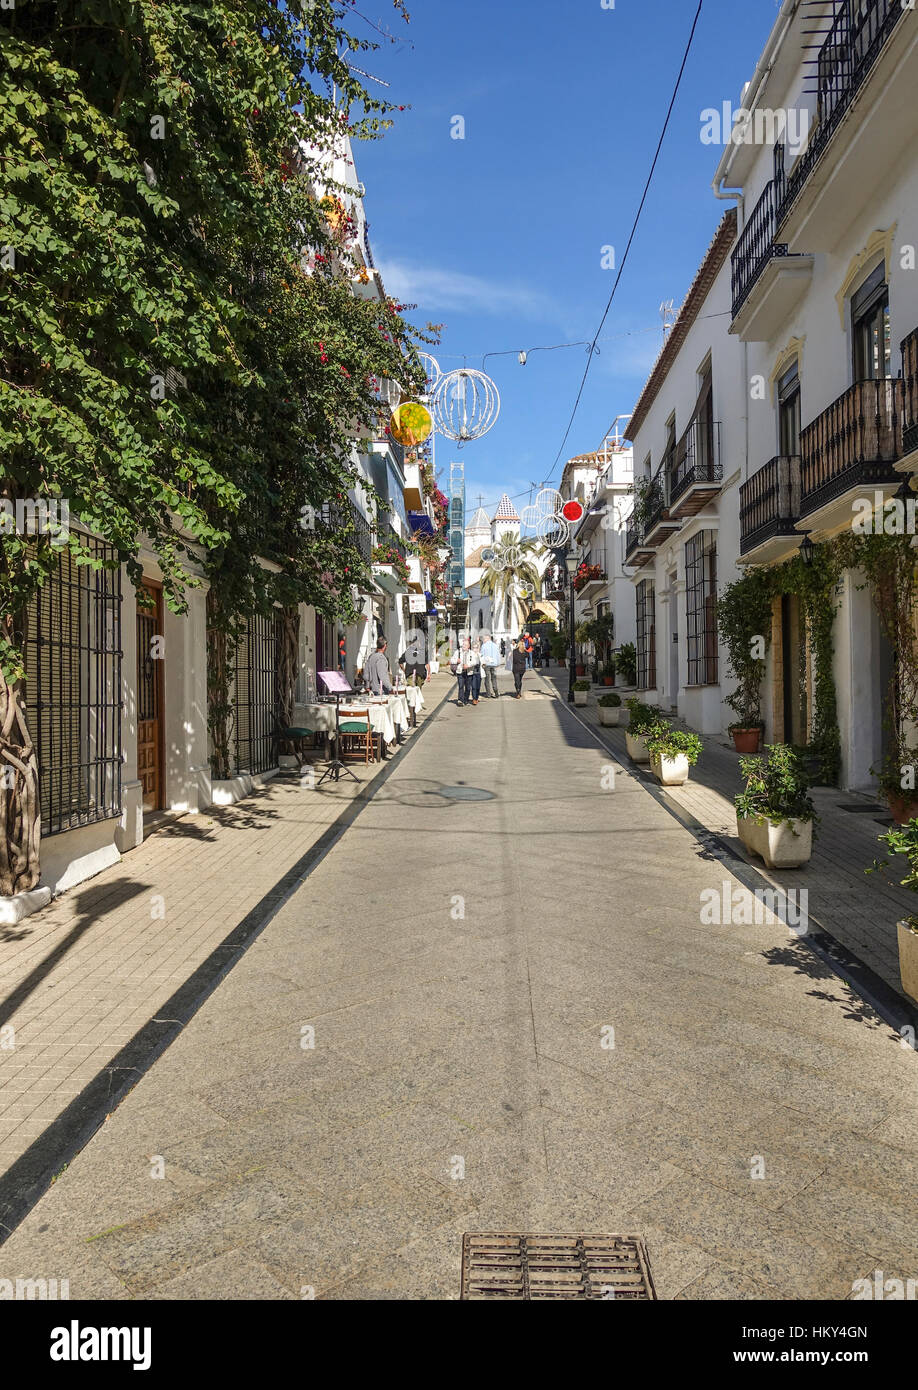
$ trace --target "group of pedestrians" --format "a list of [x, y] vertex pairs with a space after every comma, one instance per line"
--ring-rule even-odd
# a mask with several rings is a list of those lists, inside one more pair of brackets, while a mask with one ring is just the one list
[[491, 634], [482, 634], [481, 639], [462, 638], [459, 645], [450, 658], [450, 668], [458, 681], [458, 703], [461, 708], [469, 705], [478, 706], [484, 681], [484, 698], [499, 698], [497, 671], [502, 664], [513, 674], [515, 687], [514, 698], [521, 699], [523, 675], [535, 665], [548, 664], [549, 650], [547, 640], [535, 638], [527, 631], [511, 644], [509, 653], [505, 639], [496, 644]]

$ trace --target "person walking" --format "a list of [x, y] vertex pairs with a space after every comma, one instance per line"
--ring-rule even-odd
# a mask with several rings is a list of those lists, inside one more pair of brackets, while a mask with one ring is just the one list
[[497, 679], [497, 669], [500, 664], [502, 654], [490, 633], [487, 633], [480, 651], [480, 658], [485, 680], [485, 695], [489, 698], [499, 698], [499, 693]]
[[470, 688], [470, 699], [472, 704], [477, 706], [480, 696], [482, 676], [481, 670], [480, 639], [476, 638], [471, 641], [471, 649], [475, 662], [471, 677]]
[[543, 634], [541, 641], [541, 654], [543, 667], [547, 669], [550, 665], [550, 645], [547, 637]]
[[532, 669], [533, 661], [533, 640], [528, 630], [523, 633], [524, 648], [526, 655], [526, 665], [527, 669]]
[[364, 680], [370, 692], [377, 695], [393, 691], [392, 679], [387, 656], [386, 657], [387, 642], [383, 637], [377, 640], [375, 652], [366, 660], [363, 671]]
[[472, 650], [470, 639], [466, 637], [461, 639], [459, 650], [454, 652], [450, 660], [450, 666], [458, 678], [458, 703], [460, 707], [468, 705], [471, 698], [473, 674], [479, 664], [478, 654]]
[[500, 655], [502, 659], [506, 658], [507, 652], [506, 642], [504, 638], [501, 638], [499, 646], [500, 648]]
[[515, 686], [515, 699], [521, 699], [523, 677], [527, 669], [527, 653], [524, 638], [521, 638], [514, 649], [512, 655], [512, 669]]

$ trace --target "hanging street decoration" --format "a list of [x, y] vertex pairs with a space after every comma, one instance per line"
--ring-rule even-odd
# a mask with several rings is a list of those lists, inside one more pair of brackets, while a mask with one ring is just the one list
[[425, 371], [425, 389], [423, 395], [424, 401], [429, 399], [442, 375], [442, 370], [437, 359], [427, 352], [419, 352], [418, 357]]
[[431, 433], [433, 426], [431, 414], [425, 406], [416, 402], [405, 402], [397, 407], [392, 413], [390, 423], [390, 432], [397, 442], [406, 447], [414, 447], [424, 442]]
[[441, 376], [432, 390], [431, 401], [435, 425], [441, 434], [460, 443], [464, 443], [479, 439], [491, 429], [498, 417], [500, 409], [500, 397], [495, 383], [482, 372], [473, 369], [464, 368], [451, 371]]

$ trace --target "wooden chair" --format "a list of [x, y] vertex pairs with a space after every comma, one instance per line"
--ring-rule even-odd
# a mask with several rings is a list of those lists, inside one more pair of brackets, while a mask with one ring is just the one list
[[352, 747], [358, 754], [363, 751], [365, 764], [375, 760], [375, 748], [370, 719], [369, 709], [362, 711], [349, 711], [345, 717], [340, 719], [339, 728], [340, 747], [338, 755], [342, 762], [346, 760], [346, 753]]

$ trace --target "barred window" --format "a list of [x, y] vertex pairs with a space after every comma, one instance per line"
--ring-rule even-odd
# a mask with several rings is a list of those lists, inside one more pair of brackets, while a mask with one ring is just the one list
[[234, 704], [235, 708], [235, 756], [237, 773], [254, 775], [266, 772], [277, 765], [275, 738], [277, 691], [278, 624], [274, 615], [270, 617], [249, 616], [236, 653]]
[[645, 580], [637, 584], [636, 597], [636, 631], [637, 687], [643, 691], [656, 688], [655, 590], [653, 581]]
[[70, 550], [61, 551], [55, 567], [28, 608], [25, 639], [26, 714], [37, 752], [42, 835], [50, 835], [120, 816], [122, 783], [121, 574], [116, 549], [90, 536], [80, 536], [82, 544], [103, 567], [77, 563]]
[[687, 649], [688, 664], [687, 682], [690, 686], [718, 684], [718, 650], [716, 620], [717, 571], [716, 533], [708, 530], [696, 533], [685, 545], [686, 579]]

